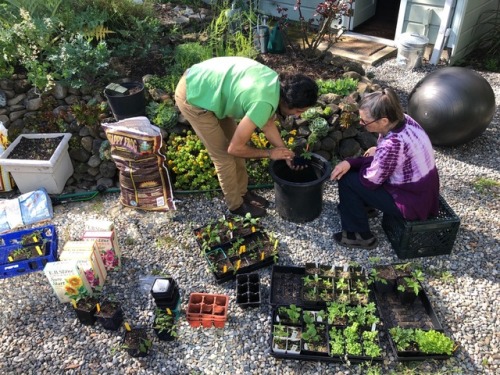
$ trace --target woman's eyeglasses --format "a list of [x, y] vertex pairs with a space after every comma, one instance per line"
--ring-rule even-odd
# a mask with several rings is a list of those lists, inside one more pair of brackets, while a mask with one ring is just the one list
[[362, 126], [365, 127], [371, 124], [380, 120], [381, 119], [377, 119], [369, 122], [366, 122], [362, 119], [359, 120], [359, 121]]

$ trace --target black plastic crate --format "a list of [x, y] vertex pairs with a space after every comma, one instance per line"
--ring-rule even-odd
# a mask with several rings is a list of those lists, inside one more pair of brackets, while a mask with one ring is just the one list
[[398, 257], [403, 259], [442, 255], [446, 255], [451, 253], [460, 224], [460, 219], [441, 196], [439, 198], [439, 211], [437, 217], [421, 221], [408, 221], [404, 219], [385, 214], [383, 215], [382, 226], [388, 238]]

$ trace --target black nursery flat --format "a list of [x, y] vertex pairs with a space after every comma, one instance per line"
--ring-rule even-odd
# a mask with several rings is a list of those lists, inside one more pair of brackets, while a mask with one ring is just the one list
[[371, 235], [371, 236], [365, 239], [360, 235], [362, 234], [355, 232], [351, 232], [343, 231], [334, 234], [334, 240], [342, 246], [353, 248], [359, 248], [369, 250], [375, 248], [378, 244], [378, 240], [375, 236]]

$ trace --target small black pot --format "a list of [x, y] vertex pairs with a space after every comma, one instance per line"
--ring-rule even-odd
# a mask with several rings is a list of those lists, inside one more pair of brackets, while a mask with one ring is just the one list
[[151, 342], [148, 337], [146, 329], [142, 328], [135, 328], [128, 331], [126, 331], [123, 341], [124, 348], [130, 356], [135, 357], [145, 357], [148, 353], [151, 346]]
[[115, 116], [116, 120], [121, 120], [132, 117], [141, 116], [145, 116], [146, 102], [144, 92], [144, 85], [140, 82], [127, 82], [120, 85], [131, 91], [137, 91], [131, 94], [121, 94], [105, 88], [104, 93], [110, 106], [114, 116]]
[[101, 306], [101, 311], [95, 314], [99, 322], [105, 329], [114, 331], [119, 329], [123, 321], [123, 312], [121, 308], [120, 304], [113, 302], [104, 302]]
[[173, 341], [175, 338], [175, 336], [171, 335], [169, 332], [164, 330], [161, 333], [159, 329], [154, 329], [155, 333], [160, 341]]
[[81, 324], [86, 325], [94, 325], [97, 319], [95, 315], [97, 311], [97, 303], [98, 303], [97, 299], [91, 298], [86, 298], [79, 301], [74, 309], [77, 316]]

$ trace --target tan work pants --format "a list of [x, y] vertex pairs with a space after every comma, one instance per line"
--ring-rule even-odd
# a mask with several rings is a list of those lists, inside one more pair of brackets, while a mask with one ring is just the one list
[[[215, 166], [221, 188], [227, 205], [230, 210], [234, 210], [240, 207], [243, 202], [242, 196], [247, 192], [248, 184], [248, 177], [245, 159], [232, 156], [227, 151], [231, 139], [236, 129], [236, 124], [233, 118], [225, 118], [220, 120], [215, 117], [214, 113], [189, 104], [186, 99], [186, 80], [184, 75], [180, 80], [176, 88], [175, 95], [175, 101], [180, 111], [190, 124], [206, 148]], [[208, 96], [214, 93], [207, 93]]]

